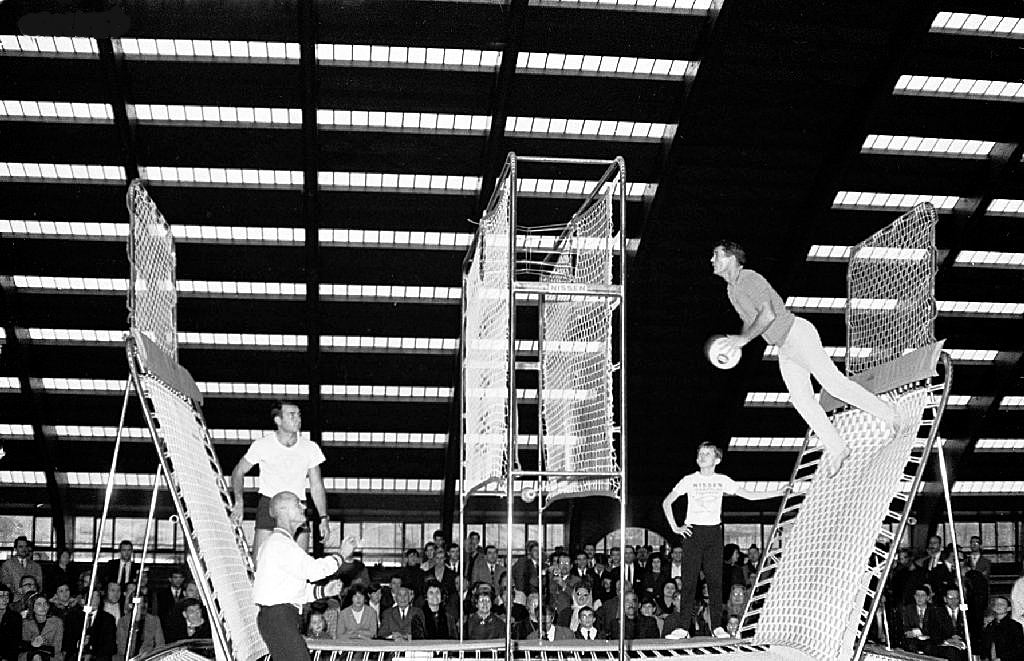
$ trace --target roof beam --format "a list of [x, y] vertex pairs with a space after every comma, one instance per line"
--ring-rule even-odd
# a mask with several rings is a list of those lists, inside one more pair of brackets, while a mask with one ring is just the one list
[[[301, 200], [302, 225], [305, 229], [304, 258], [306, 285], [305, 311], [307, 327], [306, 357], [309, 391], [307, 406], [308, 431], [313, 442], [321, 445], [323, 428], [321, 398], [321, 329], [320, 270], [321, 248], [319, 240], [320, 218], [320, 205], [318, 175], [320, 150], [318, 138], [317, 112], [319, 93], [319, 79], [316, 53], [318, 16], [316, 0], [298, 0], [302, 126], [302, 155], [303, 183]], [[319, 526], [313, 526], [314, 554], [322, 555], [324, 540], [319, 537]]]
[[139, 177], [138, 151], [135, 133], [135, 118], [129, 115], [128, 108], [131, 104], [127, 91], [129, 86], [123, 54], [119, 48], [115, 48], [110, 38], [101, 38], [96, 40], [107, 83], [107, 97], [112, 107], [120, 152], [119, 160], [125, 169], [126, 184]]
[[492, 98], [491, 123], [484, 149], [481, 187], [473, 217], [485, 211], [494, 189], [495, 180], [504, 160], [503, 148], [506, 122], [508, 115], [508, 103], [516, 68], [529, 0], [510, 0], [508, 25], [504, 47]]

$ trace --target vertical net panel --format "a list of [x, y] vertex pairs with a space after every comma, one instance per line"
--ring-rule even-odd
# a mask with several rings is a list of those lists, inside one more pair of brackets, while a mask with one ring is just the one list
[[[613, 445], [613, 309], [616, 302], [611, 298], [568, 294], [548, 294], [541, 305], [542, 329], [541, 389], [539, 393], [543, 428], [546, 471], [615, 472], [616, 460]], [[613, 274], [612, 226], [614, 206], [610, 190], [571, 220], [559, 246], [551, 269], [541, 275], [541, 282], [576, 285], [585, 290], [588, 285], [611, 286]], [[546, 487], [548, 500], [561, 497], [599, 494], [618, 495], [618, 478], [596, 478], [551, 478]]]
[[223, 478], [211, 461], [205, 446], [210, 442], [208, 430], [191, 403], [156, 379], [143, 375], [142, 382], [151, 403], [161, 443], [171, 466], [168, 479], [177, 491], [187, 510], [185, 529], [195, 542], [203, 575], [195, 578], [207, 582], [214, 603], [207, 604], [211, 617], [221, 618], [233, 659], [237, 661], [253, 661], [266, 655], [267, 651], [256, 627], [256, 608], [246, 562], [241, 553], [220, 485]]
[[488, 482], [502, 479], [506, 465], [509, 406], [509, 333], [510, 272], [509, 257], [511, 193], [508, 180], [503, 178], [497, 204], [481, 220], [469, 269], [464, 278], [464, 413], [465, 483], [463, 491], [467, 492]]
[[176, 308], [177, 302], [175, 275], [176, 260], [174, 242], [169, 225], [139, 180], [134, 180], [129, 187], [126, 200], [130, 218], [130, 239], [129, 248], [131, 267], [131, 279], [129, 291], [129, 303], [130, 325], [133, 331], [144, 334], [165, 352], [172, 361], [177, 362]]
[[852, 249], [848, 269], [848, 295], [846, 313], [848, 351], [846, 365], [847, 374], [855, 374], [903, 355], [906, 351], [933, 343], [936, 312], [934, 293], [935, 263], [935, 228], [937, 221], [934, 206], [923, 202]]

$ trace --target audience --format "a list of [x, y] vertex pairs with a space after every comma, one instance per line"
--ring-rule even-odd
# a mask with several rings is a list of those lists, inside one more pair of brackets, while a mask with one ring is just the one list
[[982, 659], [1005, 661], [1024, 661], [1024, 627], [1010, 616], [1011, 606], [1011, 600], [1003, 595], [992, 598], [990, 605], [991, 619], [986, 623], [980, 639], [980, 645], [974, 648], [975, 653], [980, 653]]
[[488, 590], [478, 592], [474, 600], [475, 611], [466, 616], [464, 624], [464, 639], [471, 640], [504, 639], [506, 634], [506, 620], [491, 612], [492, 604], [492, 596]]
[[333, 638], [328, 630], [326, 619], [323, 612], [316, 611], [312, 611], [309, 616], [309, 620], [305, 634], [306, 638], [321, 640], [330, 640]]
[[377, 611], [367, 605], [367, 590], [362, 584], [349, 587], [349, 595], [352, 603], [338, 613], [335, 638], [339, 640], [368, 640], [376, 637], [379, 623]]
[[394, 593], [395, 605], [383, 611], [381, 615], [378, 637], [399, 642], [405, 642], [423, 639], [423, 613], [421, 609], [410, 604], [413, 596], [411, 589], [404, 587], [398, 587]]
[[8, 586], [13, 593], [17, 593], [22, 585], [22, 578], [27, 575], [34, 577], [37, 588], [43, 584], [43, 575], [41, 566], [32, 558], [32, 545], [25, 536], [18, 536], [15, 541], [13, 547], [14, 554], [0, 565], [0, 583]]
[[64, 626], [60, 618], [49, 615], [49, 601], [45, 594], [37, 593], [31, 599], [29, 605], [30, 612], [23, 622], [22, 629], [21, 660], [26, 661], [49, 661], [55, 658], [60, 658], [64, 635]]
[[526, 639], [530, 640], [550, 641], [548, 642], [575, 640], [576, 636], [571, 630], [566, 627], [557, 625], [556, 620], [556, 609], [550, 604], [544, 604], [543, 609], [542, 624], [538, 630], [531, 633]]
[[456, 626], [457, 618], [448, 612], [444, 602], [445, 593], [442, 584], [434, 579], [427, 580], [425, 605], [423, 609], [424, 621], [424, 638], [429, 640], [458, 639], [458, 631]]

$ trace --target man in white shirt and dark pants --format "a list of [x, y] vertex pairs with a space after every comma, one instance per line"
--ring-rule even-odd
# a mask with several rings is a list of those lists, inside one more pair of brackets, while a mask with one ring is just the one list
[[304, 604], [317, 599], [339, 595], [342, 585], [340, 580], [333, 580], [325, 586], [315, 586], [311, 583], [332, 575], [345, 565], [355, 548], [355, 539], [347, 538], [341, 542], [340, 554], [314, 559], [294, 541], [294, 534], [306, 521], [305, 510], [297, 495], [283, 491], [270, 500], [269, 513], [274, 519], [276, 526], [260, 550], [254, 583], [254, 599], [260, 610], [257, 619], [258, 629], [274, 661], [299, 661], [311, 659], [301, 631], [301, 609]]
[[[326, 494], [320, 469], [326, 458], [318, 444], [300, 437], [301, 423], [301, 412], [298, 405], [287, 401], [278, 401], [271, 411], [276, 428], [275, 432], [254, 441], [232, 471], [231, 481], [234, 500], [232, 520], [241, 525], [244, 509], [243, 497], [244, 477], [256, 464], [260, 466], [259, 490], [260, 498], [257, 510], [255, 532], [252, 551], [254, 560], [258, 558], [260, 547], [273, 531], [275, 523], [269, 512], [269, 501], [279, 492], [295, 493], [301, 500], [305, 497], [307, 476], [309, 481], [309, 490], [320, 517], [320, 529], [323, 540], [327, 541], [329, 530]], [[299, 536], [299, 544], [304, 550], [308, 545], [308, 537], [304, 534]]]
[[[721, 522], [722, 499], [724, 494], [736, 495], [748, 500], [764, 500], [785, 495], [786, 489], [762, 493], [747, 491], [729, 477], [715, 471], [723, 456], [720, 448], [710, 443], [703, 443], [698, 447], [697, 464], [700, 470], [683, 477], [663, 501], [663, 510], [671, 528], [682, 536], [683, 566], [680, 613], [687, 614], [692, 613], [698, 575], [702, 567], [707, 581], [709, 600], [708, 611], [713, 617], [712, 627], [717, 627], [723, 611], [721, 600], [722, 588], [723, 529]], [[687, 495], [687, 512], [684, 525], [678, 527], [672, 508], [675, 500]]]

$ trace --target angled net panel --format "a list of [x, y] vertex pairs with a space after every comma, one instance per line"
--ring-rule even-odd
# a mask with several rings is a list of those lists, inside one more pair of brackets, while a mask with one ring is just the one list
[[463, 400], [464, 422], [464, 494], [486, 483], [503, 478], [506, 462], [509, 427], [509, 391], [510, 285], [511, 271], [509, 261], [511, 196], [507, 179], [502, 179], [498, 202], [481, 220], [470, 265], [464, 278], [464, 383]]
[[848, 269], [848, 294], [846, 312], [848, 357], [846, 363], [847, 374], [855, 374], [902, 356], [907, 351], [935, 343], [934, 326], [936, 311], [934, 288], [936, 261], [935, 230], [937, 219], [934, 207], [928, 202], [918, 205], [892, 223], [852, 248]]
[[[553, 472], [561, 471], [609, 473], [617, 470], [613, 440], [614, 419], [613, 402], [613, 310], [619, 301], [611, 297], [567, 294], [547, 294], [541, 304], [541, 385], [539, 394], [544, 438], [545, 470]], [[583, 291], [594, 287], [611, 287], [613, 280], [613, 198], [610, 190], [570, 221], [556, 247], [552, 267], [540, 275], [540, 281], [578, 287]], [[602, 494], [616, 496], [619, 488], [618, 478], [553, 478], [548, 481], [546, 492], [548, 498]]]
[[143, 374], [141, 380], [152, 407], [152, 415], [158, 427], [159, 441], [171, 467], [167, 479], [183, 502], [186, 513], [185, 531], [193, 537], [198, 552], [201, 574], [195, 579], [207, 581], [214, 602], [207, 605], [211, 617], [220, 617], [232, 658], [236, 661], [255, 661], [268, 653], [256, 626], [257, 613], [246, 561], [237, 540], [235, 527], [230, 518], [222, 487], [224, 478], [207, 449], [211, 441], [204, 420], [190, 402], [158, 380]]
[[176, 316], [177, 304], [175, 272], [176, 265], [175, 246], [169, 225], [140, 181], [135, 179], [129, 187], [126, 199], [130, 220], [129, 258], [131, 265], [131, 273], [128, 297], [129, 321], [133, 331], [144, 334], [175, 363], [178, 357]]
[[[761, 643], [790, 645], [822, 661], [850, 660], [863, 627], [864, 602], [872, 580], [869, 564], [882, 521], [886, 519], [894, 495], [900, 491], [903, 470], [915, 445], [917, 427], [907, 428], [894, 439], [888, 426], [867, 412], [855, 408], [835, 415], [832, 422], [853, 451], [836, 478], [812, 480], [798, 515], [782, 538], [783, 559], [776, 570], [758, 622], [754, 640]], [[924, 387], [911, 390], [895, 398], [902, 418], [921, 418], [932, 394]]]

